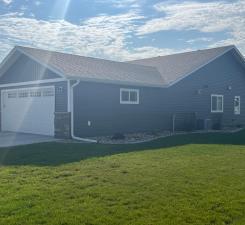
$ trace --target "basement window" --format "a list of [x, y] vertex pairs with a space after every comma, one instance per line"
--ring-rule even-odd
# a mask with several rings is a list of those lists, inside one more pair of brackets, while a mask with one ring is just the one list
[[234, 101], [234, 114], [236, 115], [240, 115], [240, 96], [235, 96]]
[[139, 90], [137, 89], [129, 89], [121, 88], [120, 91], [120, 104], [139, 104]]
[[214, 113], [222, 113], [223, 111], [223, 99], [224, 99], [223, 95], [211, 95], [211, 112]]

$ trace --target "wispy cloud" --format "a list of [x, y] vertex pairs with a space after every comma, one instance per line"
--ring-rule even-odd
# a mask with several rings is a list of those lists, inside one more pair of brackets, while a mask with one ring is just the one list
[[140, 2], [142, 2], [142, 0], [141, 1], [139, 0], [96, 0], [96, 2], [100, 3], [109, 4], [116, 8], [139, 8], [140, 6]]
[[141, 34], [157, 32], [163, 30], [198, 30], [204, 32], [215, 32], [222, 31], [226, 29], [231, 29], [234, 24], [236, 23], [244, 25], [244, 21], [245, 19], [244, 15], [245, 11], [245, 1], [241, 0], [234, 3], [234, 2], [213, 1], [211, 2], [192, 2], [188, 1], [180, 3], [174, 3], [170, 1], [165, 2], [154, 5], [154, 7], [158, 12], [162, 12], [164, 14], [163, 17], [150, 20], [143, 26], [139, 29], [139, 33]]
[[6, 51], [7, 45], [10, 50], [15, 44], [21, 45], [25, 45], [42, 48], [79, 54], [119, 60], [126, 60], [145, 57], [172, 53], [174, 51], [170, 49], [161, 49], [148, 46], [141, 48], [136, 48], [128, 49], [128, 44], [134, 32], [138, 28], [134, 23], [144, 17], [133, 12], [128, 12], [128, 13], [116, 15], [102, 15], [86, 20], [79, 25], [62, 20], [50, 21], [38, 20], [35, 18], [27, 18], [15, 13], [0, 15], [0, 43], [6, 47], [0, 50], [0, 55], [3, 56]]
[[201, 43], [205, 42], [207, 43], [208, 42], [212, 42], [213, 40], [213, 38], [209, 37], [199, 37], [201, 38], [190, 39], [186, 41], [186, 42], [190, 44], [194, 44], [199, 42], [203, 42]]
[[155, 10], [164, 15], [161, 17], [155, 18], [146, 22], [143, 26], [139, 28], [138, 33], [140, 35], [144, 35], [155, 32], [172, 30], [183, 31], [183, 30], [188, 31], [194, 30], [205, 33], [220, 32], [224, 32], [228, 34], [231, 38], [220, 41], [221, 44], [235, 44], [239, 46], [245, 53], [245, 26], [244, 28], [245, 20], [245, 0], [238, 0], [236, 1], [212, 1], [208, 2], [188, 1], [182, 2], [172, 1], [168, 1], [164, 2], [154, 5]]
[[33, 3], [37, 6], [41, 5], [41, 1], [36, 1]]
[[12, 3], [12, 0], [1, 0], [1, 2], [2, 2], [7, 5], [8, 5]]

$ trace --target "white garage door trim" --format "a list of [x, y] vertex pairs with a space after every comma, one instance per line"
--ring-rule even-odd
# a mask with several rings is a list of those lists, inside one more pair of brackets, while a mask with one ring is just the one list
[[54, 86], [44, 86], [40, 87], [33, 87], [25, 88], [7, 89], [1, 91], [1, 108], [2, 110], [1, 117], [2, 131], [8, 131], [19, 132], [54, 136], [54, 124], [55, 102], [55, 90]]

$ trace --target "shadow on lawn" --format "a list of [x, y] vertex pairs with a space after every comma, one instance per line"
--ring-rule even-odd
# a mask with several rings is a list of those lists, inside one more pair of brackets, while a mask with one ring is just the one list
[[100, 157], [122, 153], [134, 152], [136, 151], [149, 150], [193, 144], [222, 144], [245, 145], [245, 130], [242, 131], [237, 133], [231, 134], [212, 133], [206, 134], [195, 134], [174, 136], [160, 139], [146, 143], [126, 145], [108, 145], [92, 144], [58, 143], [51, 143], [35, 144], [31, 145], [0, 149], [0, 165], [27, 165], [50, 166], [57, 166], [61, 164], [76, 162], [86, 159], [96, 157]]

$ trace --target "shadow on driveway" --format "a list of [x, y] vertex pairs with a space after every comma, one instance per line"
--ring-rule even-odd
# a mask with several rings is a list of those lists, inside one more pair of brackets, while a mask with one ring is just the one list
[[24, 145], [39, 143], [47, 142], [51, 142], [55, 140], [53, 137], [41, 135], [27, 134], [23, 133], [5, 132], [0, 132], [0, 148], [6, 147], [10, 147]]
[[112, 145], [90, 144], [68, 143], [46, 143], [23, 146], [4, 148], [0, 148], [0, 165], [26, 165], [49, 166], [57, 166], [61, 164], [76, 162], [86, 159], [96, 157], [100, 157], [117, 154], [146, 150], [161, 149], [169, 147], [181, 146], [189, 144], [220, 144], [245, 145], [245, 132], [244, 130], [237, 133], [214, 133], [181, 135], [163, 138], [150, 142], [146, 143], [126, 145]]

